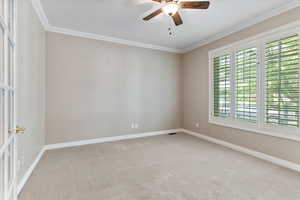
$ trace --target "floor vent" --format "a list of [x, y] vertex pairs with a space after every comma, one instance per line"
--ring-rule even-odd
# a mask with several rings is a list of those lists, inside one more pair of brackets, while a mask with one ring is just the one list
[[170, 133], [167, 135], [176, 135], [178, 133]]

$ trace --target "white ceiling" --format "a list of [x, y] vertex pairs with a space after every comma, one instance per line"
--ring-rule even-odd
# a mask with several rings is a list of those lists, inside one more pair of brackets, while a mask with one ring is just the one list
[[[259, 17], [263, 17], [275, 13], [280, 10], [289, 8], [295, 5], [295, 2], [300, 2], [293, 0], [210, 0], [212, 6], [207, 10], [180, 10], [184, 23], [182, 26], [175, 27], [169, 17], [163, 14], [159, 15], [148, 22], [144, 22], [142, 18], [152, 11], [158, 8], [161, 4], [147, 0], [41, 0], [41, 4], [50, 25], [56, 27], [105, 36], [143, 43], [166, 47], [174, 49], [185, 49], [211, 38], [212, 36], [233, 30], [234, 28], [241, 27], [252, 22]], [[175, 32], [174, 36], [169, 36], [168, 29], [171, 25]]]

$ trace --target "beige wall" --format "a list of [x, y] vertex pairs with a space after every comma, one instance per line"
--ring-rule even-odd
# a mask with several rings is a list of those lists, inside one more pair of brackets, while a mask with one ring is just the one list
[[[45, 141], [45, 108], [46, 114], [47, 144], [103, 137], [177, 128], [181, 127], [198, 132], [288, 160], [300, 163], [300, 143], [292, 141], [208, 124], [208, 51], [271, 29], [295, 20], [300, 19], [300, 7], [259, 24], [195, 50], [182, 56], [170, 53], [144, 49], [52, 33], [45, 33], [31, 5], [28, 0], [18, 1], [18, 29], [17, 44], [18, 90], [17, 95], [18, 117], [18, 124], [27, 128], [26, 134], [18, 137], [18, 149], [21, 166], [18, 177], [22, 177], [37, 155]], [[132, 122], [139, 123], [139, 129], [133, 129], [129, 127]], [[200, 127], [196, 128], [194, 123], [200, 123]], [[47, 69], [45, 69], [45, 49]], [[45, 93], [47, 101], [45, 106]], [[47, 85], [45, 89], [45, 77]]]
[[[46, 124], [47, 130], [46, 143], [49, 144], [104, 137], [172, 129], [180, 127], [180, 55], [153, 50], [132, 47], [100, 41], [47, 32], [46, 41], [46, 60], [47, 64], [46, 75]], [[139, 123], [139, 129], [131, 129], [131, 122]]]
[[[288, 23], [300, 19], [300, 6], [281, 15], [277, 16], [227, 37], [204, 46], [197, 49], [184, 55], [183, 60], [183, 128], [211, 136], [223, 140], [245, 147], [291, 161], [295, 162], [300, 164], [300, 143], [297, 142], [249, 132], [213, 125], [208, 123], [208, 66], [208, 52], [213, 49], [244, 39]], [[200, 123], [200, 127], [198, 129], [195, 125], [196, 123]]]
[[45, 33], [33, 8], [29, 0], [21, 0], [16, 2], [18, 2], [17, 35], [17, 61], [16, 65], [17, 69], [17, 124], [26, 127], [26, 134], [18, 136], [18, 154], [20, 162], [20, 170], [18, 173], [19, 180], [23, 176], [35, 159], [45, 142]]

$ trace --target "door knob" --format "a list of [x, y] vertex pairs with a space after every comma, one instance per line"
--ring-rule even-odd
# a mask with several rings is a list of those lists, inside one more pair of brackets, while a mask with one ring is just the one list
[[16, 133], [19, 134], [24, 134], [26, 130], [24, 127], [16, 126]]

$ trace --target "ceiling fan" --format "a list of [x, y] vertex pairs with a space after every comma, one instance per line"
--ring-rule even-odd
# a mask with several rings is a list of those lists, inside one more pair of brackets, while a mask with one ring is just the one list
[[149, 15], [143, 18], [143, 20], [147, 21], [160, 14], [160, 13], [164, 13], [167, 15], [172, 17], [174, 22], [176, 26], [183, 24], [183, 22], [179, 12], [180, 9], [208, 9], [210, 2], [208, 1], [189, 1], [171, 0], [151, 0], [162, 4], [162, 7], [159, 9], [153, 12]]

